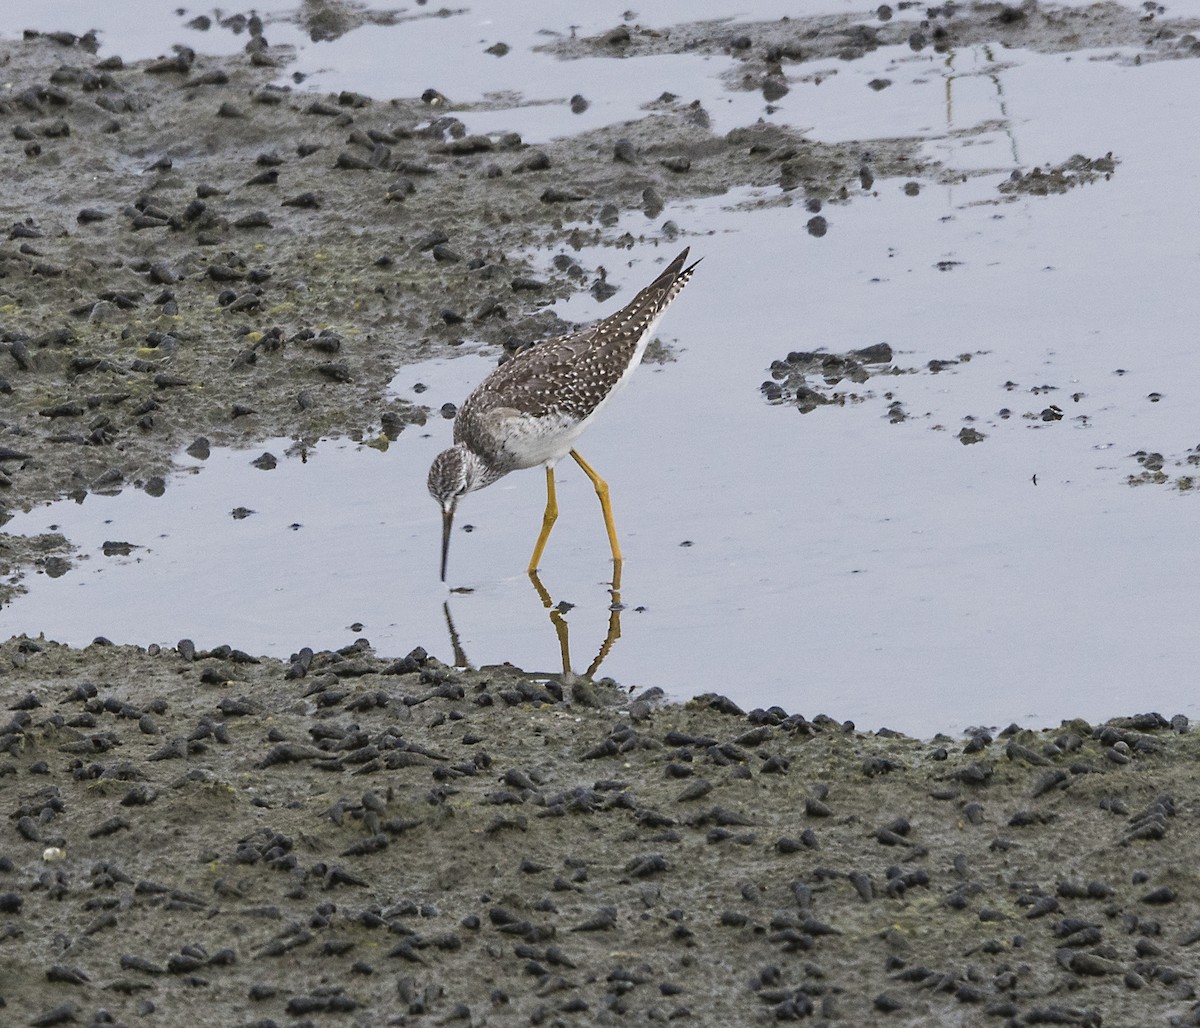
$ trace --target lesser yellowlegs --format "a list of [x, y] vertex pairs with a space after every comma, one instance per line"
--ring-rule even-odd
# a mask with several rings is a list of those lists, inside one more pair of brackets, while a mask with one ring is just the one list
[[445, 580], [452, 521], [462, 495], [486, 487], [512, 471], [542, 465], [546, 468], [547, 501], [541, 529], [527, 570], [535, 572], [557, 514], [554, 465], [569, 453], [591, 481], [600, 500], [617, 574], [622, 560], [606, 483], [573, 447], [577, 438], [625, 383], [639, 363], [665, 309], [686, 285], [699, 261], [685, 267], [687, 247], [625, 307], [596, 324], [574, 333], [545, 341], [521, 352], [491, 372], [460, 407], [454, 424], [454, 445], [432, 461], [427, 488], [443, 509], [441, 577]]

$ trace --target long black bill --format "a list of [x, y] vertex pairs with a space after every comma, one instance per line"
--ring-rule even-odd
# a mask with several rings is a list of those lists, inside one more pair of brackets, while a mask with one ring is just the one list
[[441, 565], [441, 580], [444, 582], [446, 578], [449, 545], [453, 518], [455, 510], [451, 507], [443, 510], [443, 531]]

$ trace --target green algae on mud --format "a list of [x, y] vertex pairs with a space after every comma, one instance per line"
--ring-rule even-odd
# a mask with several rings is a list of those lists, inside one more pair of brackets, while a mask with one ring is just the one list
[[0, 803], [8, 825], [0, 839], [0, 996], [17, 1024], [70, 1005], [79, 1019], [103, 1008], [120, 1021], [146, 1013], [208, 1026], [323, 1012], [350, 1015], [346, 1023], [459, 1019], [476, 1023], [680, 1019], [711, 1026], [816, 1016], [832, 1023], [955, 1023], [1188, 1024], [1198, 1008], [1189, 966], [1200, 935], [1196, 853], [1197, 736], [1181, 718], [1142, 717], [922, 741], [776, 710], [745, 713], [711, 693], [685, 705], [661, 705], [599, 685], [572, 704], [555, 683], [508, 666], [458, 671], [417, 650], [402, 659], [379, 658], [363, 640], [338, 652], [300, 653], [290, 664], [233, 650], [95, 645], [80, 649], [19, 637], [0, 646], [0, 686], [11, 712], [0, 730]]

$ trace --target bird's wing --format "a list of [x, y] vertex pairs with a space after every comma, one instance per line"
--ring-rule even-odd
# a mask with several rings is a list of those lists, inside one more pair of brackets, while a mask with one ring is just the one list
[[587, 352], [592, 344], [595, 327], [575, 333], [546, 340], [518, 353], [490, 373], [464, 404], [460, 414], [483, 413], [500, 405], [532, 417], [554, 416], [577, 406], [583, 399], [582, 385], [591, 365], [587, 360]]
[[626, 306], [592, 326], [564, 336], [548, 339], [516, 354], [489, 374], [460, 408], [454, 438], [470, 432], [470, 421], [501, 405], [532, 418], [583, 417], [608, 395], [628, 368], [646, 332], [688, 282], [697, 263], [683, 267], [689, 250], [685, 248], [667, 267]]

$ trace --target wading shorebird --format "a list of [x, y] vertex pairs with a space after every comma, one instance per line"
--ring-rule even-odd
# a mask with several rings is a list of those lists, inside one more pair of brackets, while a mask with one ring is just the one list
[[554, 467], [568, 453], [593, 483], [601, 505], [612, 554], [618, 573], [622, 559], [611, 509], [607, 484], [574, 448], [575, 441], [637, 368], [662, 314], [689, 281], [699, 260], [685, 267], [687, 247], [625, 307], [596, 324], [566, 336], [549, 339], [519, 353], [490, 373], [462, 404], [455, 421], [452, 446], [435, 457], [428, 476], [428, 490], [441, 506], [443, 519], [441, 578], [445, 580], [453, 517], [462, 495], [488, 486], [510, 472], [542, 465], [546, 468], [547, 500], [542, 526], [527, 571], [535, 573], [557, 514]]

